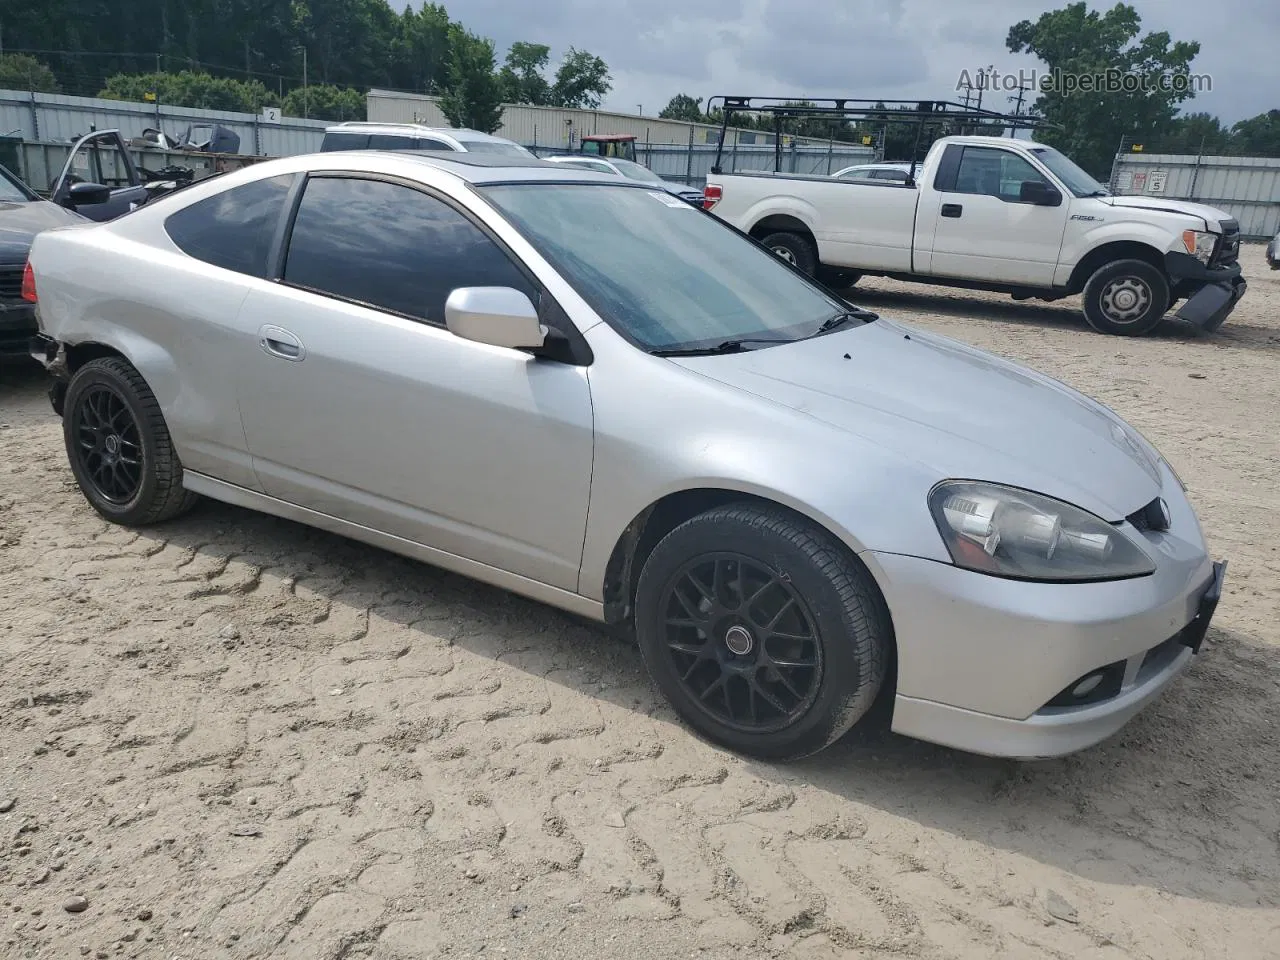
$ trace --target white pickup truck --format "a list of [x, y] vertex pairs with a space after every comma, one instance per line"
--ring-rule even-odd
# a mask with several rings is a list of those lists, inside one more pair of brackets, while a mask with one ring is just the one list
[[1226, 213], [1212, 207], [1154, 197], [1113, 195], [1057, 149], [1033, 141], [984, 136], [952, 136], [937, 140], [908, 182], [770, 173], [711, 173], [706, 186], [704, 208], [756, 239], [796, 267], [835, 288], [851, 285], [864, 275], [1009, 293], [1016, 299], [1055, 300], [1082, 293], [1084, 315], [1093, 329], [1110, 334], [1141, 335], [1154, 329], [1178, 300], [1186, 301], [1176, 315], [1208, 333], [1220, 327], [1247, 289], [1238, 264], [1239, 224]]

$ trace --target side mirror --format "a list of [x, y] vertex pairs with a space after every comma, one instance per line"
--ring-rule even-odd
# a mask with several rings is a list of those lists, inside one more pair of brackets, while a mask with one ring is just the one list
[[1019, 201], [1036, 205], [1054, 207], [1059, 206], [1062, 201], [1062, 195], [1055, 187], [1042, 181], [1023, 181], [1020, 186]]
[[71, 185], [68, 190], [68, 201], [70, 206], [74, 208], [84, 205], [93, 205], [107, 202], [111, 197], [111, 188], [101, 184], [86, 182], [80, 182]]
[[536, 307], [526, 294], [510, 287], [465, 287], [452, 290], [445, 304], [445, 322], [450, 332], [461, 338], [490, 345], [518, 349], [538, 348], [545, 345], [548, 331], [540, 323]]

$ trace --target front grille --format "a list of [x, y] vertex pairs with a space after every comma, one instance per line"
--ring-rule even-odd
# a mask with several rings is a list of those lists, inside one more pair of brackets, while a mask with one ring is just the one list
[[1239, 224], [1235, 219], [1228, 219], [1221, 222], [1223, 233], [1212, 262], [1217, 266], [1230, 266], [1236, 264], [1238, 259], [1240, 239]]
[[0, 301], [21, 301], [21, 290], [24, 266], [0, 265]]

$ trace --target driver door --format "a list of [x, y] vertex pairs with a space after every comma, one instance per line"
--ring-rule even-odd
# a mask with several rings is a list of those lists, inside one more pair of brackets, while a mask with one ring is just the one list
[[242, 346], [237, 375], [241, 415], [254, 468], [263, 491], [278, 499], [563, 589], [576, 590], [585, 533], [593, 454], [593, 415], [586, 367], [463, 339], [444, 327], [444, 302], [455, 287], [512, 286], [540, 302], [540, 284], [480, 226], [445, 199], [414, 186], [356, 174], [311, 175], [304, 187], [286, 244], [279, 282], [251, 288], [236, 321]]
[[[51, 186], [51, 200], [90, 219], [101, 222], [111, 220], [146, 202], [147, 192], [135, 165], [118, 131], [108, 130], [87, 134], [74, 145], [58, 177]], [[76, 206], [71, 197], [71, 186], [78, 182], [98, 183], [111, 188], [110, 198], [102, 203]]]

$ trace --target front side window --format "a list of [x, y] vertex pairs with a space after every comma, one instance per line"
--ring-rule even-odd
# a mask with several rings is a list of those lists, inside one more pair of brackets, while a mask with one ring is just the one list
[[187, 206], [168, 217], [164, 223], [164, 228], [174, 243], [188, 255], [221, 268], [265, 279], [268, 272], [268, 258], [295, 174], [285, 174], [237, 186]]
[[0, 202], [13, 203], [23, 203], [31, 201], [34, 197], [26, 191], [16, 177], [12, 176], [6, 168], [0, 166]]
[[479, 189], [610, 325], [645, 350], [702, 349], [740, 338], [791, 339], [812, 335], [825, 320], [850, 309], [781, 262], [779, 258], [710, 216], [665, 192], [626, 185], [541, 183], [486, 186]]
[[992, 196], [1007, 201], [1018, 201], [1021, 194], [1021, 185], [1025, 180], [1048, 184], [1046, 178], [1025, 159], [1009, 151], [994, 148], [965, 146], [958, 167], [954, 192]]
[[536, 289], [501, 248], [475, 224], [443, 201], [408, 186], [377, 180], [322, 176], [311, 179], [305, 187], [289, 241], [283, 280], [288, 284], [436, 324], [445, 324], [444, 305], [453, 289], [474, 286], [501, 286], [519, 289], [536, 301]]

